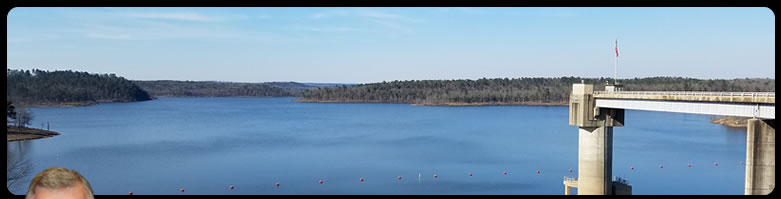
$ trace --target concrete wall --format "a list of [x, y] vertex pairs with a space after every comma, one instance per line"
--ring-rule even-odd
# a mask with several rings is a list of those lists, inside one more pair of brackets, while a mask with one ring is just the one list
[[745, 195], [766, 195], [772, 192], [775, 186], [775, 127], [774, 120], [749, 119], [747, 129], [747, 149], [746, 162]]
[[612, 139], [613, 127], [580, 127], [578, 134], [579, 138], [578, 157], [578, 195], [611, 195], [612, 157]]
[[620, 109], [597, 108], [595, 104], [595, 100], [592, 95], [593, 91], [593, 85], [587, 84], [573, 84], [573, 88], [570, 98], [570, 106], [569, 125], [579, 126], [578, 135], [578, 195], [611, 195], [613, 190], [612, 185], [612, 162], [613, 126], [623, 126], [624, 110]]

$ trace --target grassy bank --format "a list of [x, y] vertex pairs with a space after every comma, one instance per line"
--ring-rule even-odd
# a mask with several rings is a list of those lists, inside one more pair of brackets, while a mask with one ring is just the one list
[[7, 142], [27, 140], [43, 138], [56, 136], [61, 134], [56, 132], [47, 130], [33, 128], [19, 127], [7, 127]]

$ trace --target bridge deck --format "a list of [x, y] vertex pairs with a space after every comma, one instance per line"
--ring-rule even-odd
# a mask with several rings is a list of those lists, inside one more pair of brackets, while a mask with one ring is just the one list
[[644, 110], [653, 111], [674, 112], [717, 115], [722, 115], [771, 119], [775, 118], [775, 92], [701, 92], [679, 91], [596, 91], [592, 93], [596, 101], [596, 106], [606, 108]]
[[650, 100], [679, 101], [684, 101], [717, 102], [748, 103], [775, 104], [775, 92], [699, 92], [677, 91], [615, 91], [611, 92], [605, 91], [595, 91], [593, 93], [595, 98], [627, 99]]

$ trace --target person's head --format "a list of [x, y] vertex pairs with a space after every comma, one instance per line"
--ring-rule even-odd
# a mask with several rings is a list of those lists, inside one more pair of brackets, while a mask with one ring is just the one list
[[82, 177], [77, 171], [56, 167], [55, 167], [44, 170], [38, 174], [32, 179], [25, 199], [45, 199], [49, 198], [76, 199], [94, 199], [93, 193], [91, 187], [86, 179]]

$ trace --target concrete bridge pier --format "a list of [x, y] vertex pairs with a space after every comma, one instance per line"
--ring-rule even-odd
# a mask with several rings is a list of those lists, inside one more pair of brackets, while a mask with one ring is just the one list
[[745, 188], [745, 195], [767, 195], [772, 192], [775, 186], [775, 133], [774, 120], [749, 119], [747, 126], [747, 144]]
[[613, 195], [612, 168], [613, 126], [623, 126], [624, 114], [624, 109], [613, 109], [597, 108], [593, 96], [593, 85], [587, 84], [574, 84], [572, 93], [570, 97], [570, 112], [569, 125], [579, 126], [578, 133], [579, 138], [578, 145], [578, 195]]
[[578, 195], [611, 195], [612, 175], [612, 149], [613, 127], [583, 127], [578, 130], [579, 141], [578, 144], [579, 148], [578, 157]]

